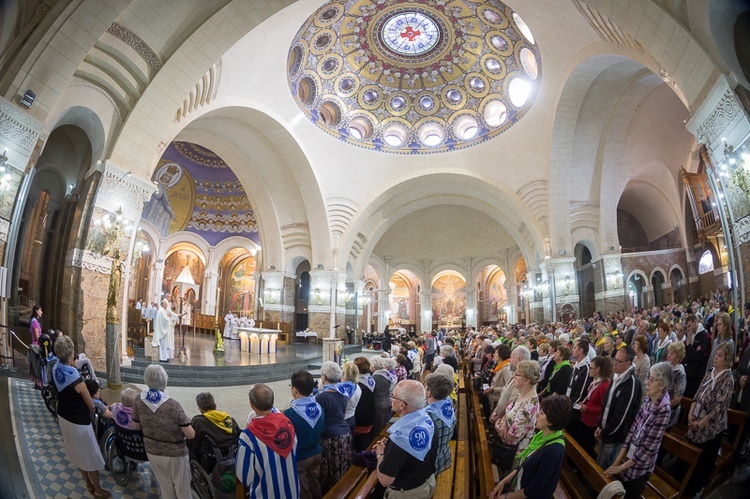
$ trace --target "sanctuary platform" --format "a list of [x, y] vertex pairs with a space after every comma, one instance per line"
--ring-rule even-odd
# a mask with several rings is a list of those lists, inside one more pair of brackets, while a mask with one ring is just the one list
[[[247, 385], [258, 382], [276, 381], [289, 378], [293, 372], [302, 369], [309, 370], [319, 368], [322, 358], [322, 346], [313, 343], [303, 344], [279, 345], [276, 353], [262, 355], [240, 350], [240, 340], [224, 339], [225, 353], [219, 357], [213, 354], [214, 336], [199, 335], [194, 338], [190, 332], [185, 337], [185, 356], [177, 355], [168, 363], [161, 363], [169, 375], [169, 386], [191, 386], [198, 387]], [[135, 358], [130, 366], [121, 368], [123, 383], [143, 383], [143, 371], [154, 361], [145, 357], [143, 349], [134, 349]], [[361, 350], [361, 345], [350, 345], [345, 348], [345, 353], [350, 355]], [[175, 337], [175, 345], [178, 350], [181, 345], [181, 338]]]

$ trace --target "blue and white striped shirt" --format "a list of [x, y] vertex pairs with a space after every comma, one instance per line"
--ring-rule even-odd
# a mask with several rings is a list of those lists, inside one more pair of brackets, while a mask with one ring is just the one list
[[253, 435], [248, 429], [241, 431], [236, 461], [236, 476], [249, 490], [249, 498], [284, 498], [295, 499], [299, 497], [299, 482], [296, 468], [297, 462], [296, 450], [297, 446], [297, 439], [295, 435], [292, 453], [285, 459], [276, 453]]

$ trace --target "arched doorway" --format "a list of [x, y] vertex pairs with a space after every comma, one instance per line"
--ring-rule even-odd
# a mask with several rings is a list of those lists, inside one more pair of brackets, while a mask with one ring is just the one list
[[70, 249], [83, 244], [91, 214], [82, 212], [78, 202], [80, 194], [87, 195], [81, 191], [96, 182], [95, 177], [81, 185], [84, 173], [92, 166], [92, 145], [86, 133], [79, 127], [72, 125], [64, 125], [53, 130], [38, 161], [25, 203], [21, 210], [20, 230], [16, 244], [11, 279], [12, 294], [10, 298], [11, 322], [27, 322], [31, 307], [37, 303], [43, 306], [45, 317], [43, 328], [65, 329], [64, 317], [75, 302], [78, 290], [62, 290], [65, 279], [66, 257]]
[[644, 307], [645, 305], [643, 298], [643, 288], [645, 283], [641, 275], [637, 274], [633, 274], [628, 281], [628, 293], [631, 307], [635, 307], [640, 309]]
[[580, 309], [582, 317], [592, 317], [596, 308], [595, 297], [594, 268], [592, 261], [592, 255], [591, 250], [584, 244], [580, 243], [575, 246], [574, 252], [576, 259], [575, 267], [576, 271], [577, 287], [579, 295]]
[[309, 261], [305, 260], [299, 263], [295, 271], [296, 276], [295, 289], [295, 323], [293, 326], [293, 331], [301, 331], [309, 328], [309, 320], [308, 311], [310, 291], [310, 266]]
[[684, 291], [684, 278], [682, 273], [680, 269], [675, 268], [670, 271], [670, 280], [672, 291], [672, 303], [679, 303], [686, 299]]
[[662, 307], [664, 305], [663, 292], [662, 286], [666, 281], [664, 276], [661, 271], [655, 271], [651, 278], [651, 283], [653, 288], [654, 302], [654, 306], [658, 307]]

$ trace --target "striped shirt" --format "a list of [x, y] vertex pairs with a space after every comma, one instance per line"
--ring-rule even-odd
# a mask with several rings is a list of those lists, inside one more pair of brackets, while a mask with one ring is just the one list
[[277, 454], [248, 430], [246, 429], [241, 432], [237, 454], [236, 465], [236, 476], [249, 489], [249, 499], [262, 498], [280, 498], [295, 499], [299, 497], [299, 482], [296, 468], [297, 462], [297, 439], [295, 435], [293, 450], [286, 459]]

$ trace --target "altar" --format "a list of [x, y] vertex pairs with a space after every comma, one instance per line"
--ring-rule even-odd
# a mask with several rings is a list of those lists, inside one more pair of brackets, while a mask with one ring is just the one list
[[317, 343], [318, 336], [319, 336], [317, 332], [314, 332], [307, 330], [304, 331], [297, 331], [295, 334], [295, 338], [302, 338], [301, 342], [302, 341], [306, 343], [308, 342], [308, 338], [315, 338], [315, 342]]
[[250, 327], [235, 327], [240, 341], [240, 350], [261, 355], [268, 355], [277, 353], [279, 335], [282, 331], [278, 329], [269, 329]]

